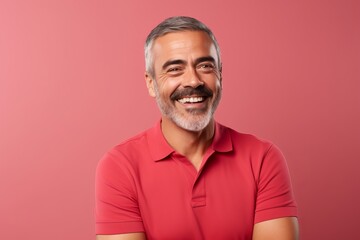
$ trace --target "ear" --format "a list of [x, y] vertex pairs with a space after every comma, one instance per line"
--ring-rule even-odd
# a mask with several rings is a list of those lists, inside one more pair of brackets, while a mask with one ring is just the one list
[[220, 63], [219, 74], [219, 78], [221, 86], [222, 86], [222, 69], [223, 71], [222, 63]]
[[148, 72], [145, 72], [145, 79], [148, 90], [148, 92], [151, 97], [155, 97], [156, 96], [155, 94], [154, 85], [154, 81], [153, 79]]
[[221, 61], [219, 70], [220, 76], [220, 81], [222, 81], [222, 74], [223, 68], [222, 63]]

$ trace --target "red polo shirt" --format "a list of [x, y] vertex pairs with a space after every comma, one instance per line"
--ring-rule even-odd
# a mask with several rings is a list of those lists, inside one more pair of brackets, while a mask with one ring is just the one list
[[199, 171], [183, 156], [176, 152], [168, 145], [161, 132], [160, 122], [155, 127], [117, 146], [107, 153], [98, 165], [96, 181], [96, 234], [115, 234], [137, 232], [145, 232], [148, 239], [251, 239], [254, 224], [266, 220], [282, 217], [298, 215], [292, 192], [290, 180], [286, 163], [282, 154], [274, 145], [247, 134], [242, 134], [216, 123], [215, 134], [212, 145], [208, 148]]

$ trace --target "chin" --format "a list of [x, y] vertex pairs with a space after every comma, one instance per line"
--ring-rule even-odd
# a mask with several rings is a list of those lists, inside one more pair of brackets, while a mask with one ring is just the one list
[[205, 116], [199, 117], [195, 117], [191, 120], [184, 118], [185, 117], [177, 118], [178, 117], [172, 118], [172, 119], [175, 124], [181, 128], [182, 128], [189, 131], [197, 132], [201, 131], [206, 128], [209, 124], [212, 118], [212, 114], [208, 114]]

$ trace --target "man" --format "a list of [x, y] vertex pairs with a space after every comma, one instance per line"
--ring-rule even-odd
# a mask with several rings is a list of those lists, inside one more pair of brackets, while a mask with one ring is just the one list
[[107, 153], [98, 165], [96, 181], [96, 231], [98, 240], [145, 239], [217, 239], [292, 240], [298, 238], [297, 215], [288, 172], [284, 158], [278, 149], [270, 143], [259, 139], [251, 135], [241, 134], [214, 121], [213, 115], [220, 100], [222, 87], [222, 72], [219, 46], [212, 32], [202, 23], [195, 19], [187, 17], [173, 17], [162, 22], [149, 34], [145, 46], [146, 69], [145, 76], [147, 87], [150, 95], [155, 98], [162, 115], [161, 120], [152, 128], [117, 146]]

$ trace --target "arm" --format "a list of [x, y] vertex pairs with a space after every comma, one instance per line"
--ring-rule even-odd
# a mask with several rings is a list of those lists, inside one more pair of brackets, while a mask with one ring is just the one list
[[115, 151], [111, 151], [104, 156], [99, 163], [96, 170], [95, 193], [95, 218], [96, 222], [95, 227], [95, 232], [97, 235], [97, 240], [145, 240], [145, 229], [144, 229], [137, 199], [136, 190], [132, 176], [129, 170], [130, 169], [124, 156], [120, 155], [120, 153]]
[[253, 240], [299, 240], [299, 232], [298, 221], [296, 217], [282, 217], [284, 218], [279, 218], [266, 221], [260, 222], [254, 225]]
[[96, 240], [146, 240], [145, 234], [141, 232], [142, 233], [131, 233], [125, 234], [107, 235], [97, 235]]
[[298, 221], [296, 217], [297, 215], [297, 209], [293, 194], [290, 177], [285, 159], [280, 150], [276, 146], [272, 145], [268, 150], [262, 162], [260, 169], [257, 200], [256, 205], [256, 210], [253, 233], [253, 240], [298, 240], [299, 238]]

